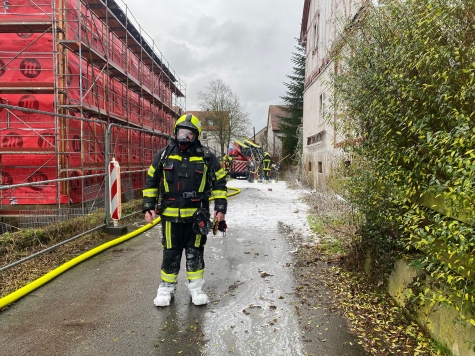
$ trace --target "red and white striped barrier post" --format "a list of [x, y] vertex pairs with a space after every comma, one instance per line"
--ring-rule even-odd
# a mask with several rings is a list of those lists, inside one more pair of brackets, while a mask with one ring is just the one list
[[118, 221], [121, 217], [121, 195], [120, 172], [120, 167], [118, 162], [113, 157], [109, 164], [109, 184], [110, 190], [109, 194], [110, 198], [110, 207], [111, 217], [114, 223], [114, 226], [118, 226]]

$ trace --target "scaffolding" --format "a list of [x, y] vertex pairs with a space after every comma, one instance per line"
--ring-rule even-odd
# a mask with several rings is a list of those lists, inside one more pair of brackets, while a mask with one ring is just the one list
[[[42, 209], [48, 206], [60, 212], [67, 206], [79, 207], [85, 212], [101, 205], [104, 194], [105, 162], [113, 157], [121, 164], [123, 193], [130, 200], [143, 185], [146, 171], [156, 150], [166, 144], [166, 136], [171, 135], [174, 121], [185, 109], [185, 86], [158, 49], [153, 40], [140, 26], [123, 2], [120, 7], [115, 0], [20, 0], [14, 1], [0, 0], [0, 32], [3, 39], [0, 54], [0, 168], [2, 179], [0, 184], [12, 188], [0, 190], [0, 217], [15, 215], [24, 217], [26, 211]], [[106, 147], [106, 130], [112, 124], [110, 147]], [[55, 183], [41, 184], [46, 181]]]

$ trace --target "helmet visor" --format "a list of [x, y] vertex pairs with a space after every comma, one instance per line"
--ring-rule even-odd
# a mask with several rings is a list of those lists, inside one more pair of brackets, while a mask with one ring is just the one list
[[176, 137], [178, 141], [188, 141], [192, 142], [194, 140], [195, 134], [193, 130], [186, 128], [179, 127], [177, 131]]

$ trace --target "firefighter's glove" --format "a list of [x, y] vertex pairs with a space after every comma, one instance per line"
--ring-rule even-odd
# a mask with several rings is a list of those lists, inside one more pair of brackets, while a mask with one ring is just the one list
[[225, 220], [221, 220], [223, 221], [218, 222], [218, 231], [224, 232], [222, 233], [225, 235], [227, 229], [227, 225]]
[[216, 235], [218, 231], [224, 232], [223, 233], [224, 236], [225, 234], [227, 229], [227, 225], [225, 221], [225, 220], [220, 221], [218, 222], [217, 218], [215, 218], [212, 224], [213, 234]]
[[198, 234], [206, 236], [211, 231], [212, 227], [210, 220], [210, 214], [207, 210], [203, 209], [197, 209], [193, 216], [193, 231], [197, 234]]

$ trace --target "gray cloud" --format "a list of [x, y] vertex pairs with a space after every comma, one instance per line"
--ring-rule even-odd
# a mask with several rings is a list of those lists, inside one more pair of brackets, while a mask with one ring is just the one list
[[198, 109], [197, 93], [205, 88], [211, 80], [220, 78], [235, 92], [250, 114], [250, 118], [257, 131], [265, 127], [269, 105], [277, 105], [282, 103], [279, 97], [284, 95], [286, 89], [283, 83], [288, 81], [287, 75], [292, 73], [291, 59], [299, 32], [304, 0], [297, 1], [281, 0], [176, 0], [172, 1], [158, 0], [130, 0], [127, 4], [134, 17], [140, 25], [151, 37], [170, 65], [187, 87], [186, 92], [187, 110]]

